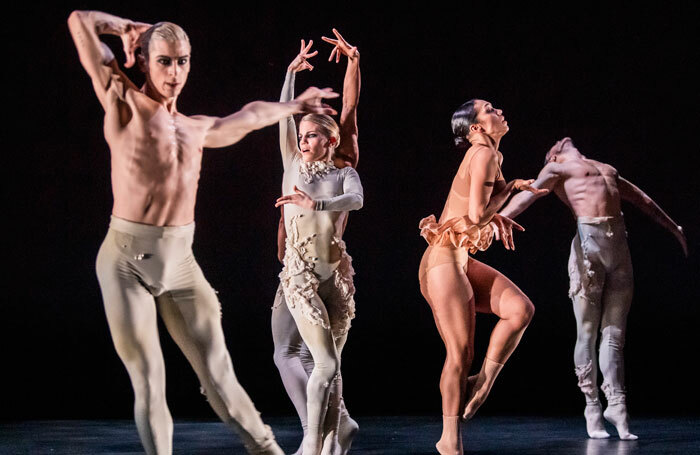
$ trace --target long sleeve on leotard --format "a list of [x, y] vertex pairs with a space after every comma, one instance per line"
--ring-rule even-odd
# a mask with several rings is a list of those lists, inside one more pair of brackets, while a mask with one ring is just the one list
[[352, 167], [347, 167], [342, 170], [345, 173], [343, 181], [343, 194], [331, 198], [316, 200], [315, 210], [320, 211], [347, 211], [360, 209], [363, 205], [363, 190], [358, 173]]
[[[297, 144], [297, 132], [293, 115], [279, 121], [280, 137], [280, 149], [285, 171], [291, 163], [295, 155], [299, 152]], [[293, 100], [294, 96], [294, 89], [295, 73], [289, 70], [286, 75], [280, 98], [280, 102], [288, 102]]]

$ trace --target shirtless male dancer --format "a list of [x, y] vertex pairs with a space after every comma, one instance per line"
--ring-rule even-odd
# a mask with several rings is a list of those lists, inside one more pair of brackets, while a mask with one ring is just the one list
[[[547, 153], [544, 166], [532, 186], [552, 190], [571, 210], [577, 221], [577, 233], [572, 242], [568, 267], [570, 279], [569, 295], [572, 300], [577, 326], [577, 338], [574, 354], [575, 372], [578, 378], [578, 384], [586, 399], [585, 417], [588, 435], [592, 438], [606, 438], [610, 436], [604, 428], [603, 417], [615, 426], [621, 439], [633, 440], [638, 438], [629, 432], [625, 396], [623, 351], [626, 323], [633, 295], [633, 281], [632, 266], [621, 209], [620, 199], [630, 202], [676, 237], [687, 257], [687, 243], [682, 229], [644, 192], [618, 174], [617, 170], [610, 165], [585, 158], [568, 137], [557, 142]], [[499, 213], [511, 219], [521, 213], [541, 195], [521, 191]], [[605, 394], [608, 405], [604, 413], [598, 398], [596, 356], [597, 331], [599, 327], [602, 334], [599, 351], [599, 364], [604, 380], [601, 388]]]
[[[307, 405], [307, 383], [314, 366], [314, 361], [287, 306], [282, 287], [280, 282], [272, 308], [271, 323], [274, 346], [274, 361], [279, 371], [284, 386], [297, 411], [305, 436], [308, 430]], [[343, 87], [342, 106], [339, 125], [340, 129], [340, 141], [333, 154], [333, 163], [339, 170], [349, 166], [356, 169], [359, 158], [357, 115], [361, 83], [359, 63], [360, 54], [356, 46], [351, 46], [336, 29], [332, 29], [337, 39], [322, 37], [323, 40], [335, 46], [330, 55], [329, 61], [335, 57], [337, 64], [340, 60], [341, 54], [348, 58]], [[337, 441], [324, 445], [323, 454], [336, 453], [340, 455], [346, 455], [359, 428], [356, 422], [349, 416], [343, 398], [340, 396], [340, 415]], [[317, 51], [309, 53], [313, 40], [306, 46], [303, 40], [300, 53], [289, 66], [288, 71], [295, 72], [314, 69], [307, 59], [316, 55]], [[278, 259], [282, 264], [285, 255], [287, 234], [284, 222], [284, 206], [278, 228]], [[301, 445], [294, 455], [299, 455], [303, 452]], [[333, 452], [335, 443], [339, 452]]]
[[[82, 64], [90, 77], [98, 99], [105, 110], [104, 133], [111, 152], [112, 184], [114, 202], [109, 230], [98, 254], [96, 267], [109, 326], [116, 350], [127, 369], [135, 394], [134, 414], [141, 441], [147, 454], [171, 454], [173, 423], [165, 399], [164, 361], [158, 337], [156, 312], [160, 313], [167, 329], [194, 369], [211, 406], [221, 419], [240, 435], [249, 454], [283, 455], [268, 425], [264, 425], [252, 402], [236, 378], [224, 340], [220, 319], [220, 303], [193, 257], [194, 211], [203, 148], [225, 147], [234, 144], [250, 132], [297, 113], [335, 113], [320, 100], [339, 96], [328, 89], [311, 88], [288, 103], [252, 102], [228, 117], [186, 116], [177, 111], [176, 102], [189, 74], [191, 47], [186, 33], [177, 25], [165, 22], [149, 25], [95, 11], [74, 11], [67, 21]], [[140, 90], [119, 68], [111, 51], [98, 37], [102, 34], [118, 35], [123, 41], [127, 68], [137, 62], [147, 78]]]

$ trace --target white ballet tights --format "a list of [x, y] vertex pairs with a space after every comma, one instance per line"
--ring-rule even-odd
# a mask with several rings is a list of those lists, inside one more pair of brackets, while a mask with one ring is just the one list
[[[577, 327], [577, 338], [574, 354], [575, 371], [578, 377], [578, 384], [586, 399], [586, 409], [584, 413], [586, 420], [588, 433], [591, 438], [604, 438], [609, 436], [604, 427], [603, 417], [615, 426], [621, 439], [637, 439], [635, 435], [629, 434], [624, 385], [624, 349], [626, 322], [631, 304], [633, 291], [632, 268], [622, 217], [578, 219], [578, 232], [572, 243], [569, 269], [573, 306]], [[598, 330], [601, 334], [598, 363], [604, 379], [602, 387], [607, 399], [608, 406], [605, 412], [601, 412], [597, 386], [596, 349]]]
[[[342, 379], [340, 373], [340, 354], [345, 343], [347, 334], [334, 340], [330, 330], [312, 323], [302, 312], [302, 307], [290, 308], [285, 304], [285, 298], [278, 293], [274, 307], [272, 319], [273, 337], [275, 341], [275, 352], [274, 359], [282, 377], [283, 383], [300, 417], [305, 433], [301, 451], [304, 455], [328, 454], [333, 455], [346, 453], [358, 426], [348, 415], [342, 399]], [[328, 322], [328, 315], [320, 296], [316, 292], [312, 299], [313, 306], [321, 309], [324, 319]], [[332, 287], [332, 279], [320, 283], [318, 292], [323, 296], [325, 290]], [[290, 278], [299, 281], [298, 285], [303, 285], [303, 274]], [[339, 432], [341, 426], [343, 431]]]

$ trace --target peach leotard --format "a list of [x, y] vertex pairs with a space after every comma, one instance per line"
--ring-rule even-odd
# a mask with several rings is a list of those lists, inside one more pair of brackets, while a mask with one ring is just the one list
[[[485, 140], [477, 137], [472, 143], [463, 160], [453, 181], [446, 203], [439, 221], [432, 215], [422, 219], [419, 224], [421, 235], [429, 244], [422, 258], [419, 268], [419, 280], [422, 280], [429, 269], [445, 263], [458, 263], [462, 268], [466, 266], [469, 252], [473, 253], [485, 250], [490, 246], [494, 233], [489, 221], [481, 225], [472, 225], [466, 216], [468, 212], [471, 179], [470, 170], [470, 163], [474, 155], [484, 148], [492, 149]], [[494, 193], [506, 184], [501, 176], [500, 164], [494, 185]]]

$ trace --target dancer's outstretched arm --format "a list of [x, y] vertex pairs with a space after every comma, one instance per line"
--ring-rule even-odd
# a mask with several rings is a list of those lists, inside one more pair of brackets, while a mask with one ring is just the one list
[[210, 121], [204, 146], [212, 148], [229, 146], [237, 142], [250, 132], [267, 126], [298, 113], [336, 114], [335, 110], [321, 101], [340, 96], [329, 88], [323, 89], [311, 87], [293, 100], [286, 102], [272, 102], [256, 101], [248, 104], [239, 111], [233, 114], [223, 118], [199, 116], [197, 118]]
[[528, 191], [524, 191], [517, 194], [512, 198], [504, 208], [499, 211], [500, 215], [513, 219], [524, 211], [536, 200], [546, 195], [557, 186], [561, 179], [562, 173], [561, 164], [553, 162], [547, 164], [540, 172], [537, 178], [531, 185], [532, 188], [547, 190], [548, 191], [535, 193]]
[[676, 237], [682, 248], [685, 256], [688, 257], [688, 252], [687, 241], [684, 233], [682, 227], [677, 224], [660, 208], [656, 202], [639, 188], [627, 180], [618, 176], [617, 183], [619, 193], [621, 198], [631, 203], [657, 223]]
[[334, 45], [329, 58], [331, 62], [335, 56], [336, 64], [340, 61], [341, 54], [348, 58], [347, 66], [344, 80], [342, 101], [343, 105], [340, 120], [340, 143], [335, 152], [335, 159], [343, 162], [347, 166], [356, 168], [359, 160], [357, 109], [359, 103], [361, 80], [359, 63], [360, 55], [357, 47], [349, 44], [335, 28], [332, 29], [337, 39], [322, 37], [324, 41]]

